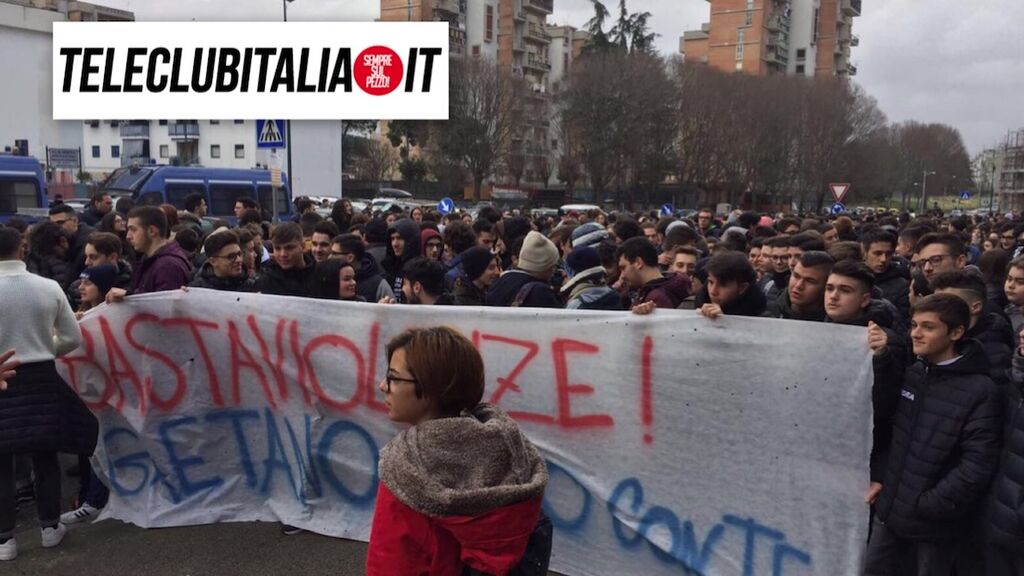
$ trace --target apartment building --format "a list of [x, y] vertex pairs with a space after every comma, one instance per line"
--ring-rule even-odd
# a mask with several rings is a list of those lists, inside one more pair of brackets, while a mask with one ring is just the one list
[[680, 50], [687, 63], [703, 63], [724, 71], [736, 71], [758, 75], [783, 74], [810, 76], [822, 75], [853, 76], [858, 72], [851, 60], [851, 49], [859, 45], [859, 38], [852, 31], [854, 18], [861, 15], [861, 0], [707, 0], [710, 6], [710, 19], [698, 30], [686, 31], [680, 39]]

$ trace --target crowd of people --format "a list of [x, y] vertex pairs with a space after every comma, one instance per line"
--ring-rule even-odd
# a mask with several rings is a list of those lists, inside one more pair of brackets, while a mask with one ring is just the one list
[[[0, 352], [10, 347], [22, 363], [48, 362], [75, 343], [66, 319], [105, 302], [115, 304], [127, 296], [190, 287], [381, 304], [587, 309], [651, 315], [661, 310], [690, 310], [713, 321], [723, 316], [763, 317], [864, 326], [873, 359], [873, 442], [865, 501], [871, 509], [871, 537], [867, 547], [865, 574], [1024, 574], [1024, 359], [1020, 333], [1024, 327], [1024, 221], [1008, 216], [982, 217], [873, 213], [826, 218], [736, 212], [720, 216], [705, 208], [690, 220], [641, 212], [570, 212], [558, 217], [537, 217], [487, 206], [475, 213], [440, 214], [430, 208], [359, 214], [342, 198], [323, 219], [308, 198], [295, 200], [295, 219], [271, 224], [253, 199], [237, 199], [234, 224], [208, 218], [202, 195], [186, 197], [183, 206], [138, 206], [98, 193], [82, 215], [66, 205], [53, 206], [48, 220], [30, 227], [13, 220], [0, 230], [0, 314], [5, 326], [35, 322], [66, 336], [61, 346], [0, 336]], [[519, 462], [533, 467], [513, 475], [529, 479], [500, 505], [516, 519], [501, 524], [517, 534], [515, 553], [521, 555], [542, 520], [538, 505], [546, 474], [535, 450], [499, 409], [480, 404], [482, 377], [472, 372], [479, 357], [460, 335], [434, 329], [398, 338], [387, 347], [390, 370], [380, 389], [391, 397], [395, 383], [413, 383], [415, 392], [392, 418], [416, 426], [382, 454], [379, 504], [426, 535], [440, 529], [430, 519], [485, 514], [478, 505], [443, 510], [421, 486], [436, 470], [410, 469], [404, 455], [426, 464], [433, 460], [415, 452], [466, 430], [453, 428], [451, 415], [470, 415], [482, 443], [515, 436]], [[106, 488], [80, 457], [80, 507], [56, 518], [48, 474], [53, 472], [49, 448], [30, 451], [45, 546], [47, 531], [93, 519], [106, 503]], [[56, 318], [35, 319], [11, 303], [3, 283], [17, 277], [47, 277], [46, 290], [64, 294]], [[0, 419], [0, 559], [12, 539], [16, 469], [32, 468], [5, 450], [4, 433], [16, 433]], [[449, 399], [427, 373], [425, 350], [437, 351], [444, 341], [447, 371], [466, 375], [466, 389]], [[379, 574], [408, 543], [381, 538], [376, 516], [369, 564]], [[459, 543], [422, 536], [443, 561], [458, 566]], [[43, 351], [35, 357], [18, 347]], [[429, 554], [408, 565], [431, 561]], [[0, 416], [7, 401], [0, 393]]]

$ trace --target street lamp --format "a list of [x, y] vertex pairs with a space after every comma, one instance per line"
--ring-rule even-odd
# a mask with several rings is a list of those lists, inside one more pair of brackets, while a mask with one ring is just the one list
[[922, 195], [921, 212], [923, 213], [927, 212], [927, 177], [930, 175], [934, 175], [937, 173], [935, 171], [931, 171], [926, 170], [923, 171], [922, 188]]
[[[287, 173], [290, 179], [292, 175], [292, 157], [291, 150], [292, 144], [290, 128], [290, 120], [286, 120], [286, 125], [285, 136], [286, 140], [285, 145], [286, 151]], [[287, 18], [288, 4], [295, 0], [283, 0], [283, 21], [287, 23]], [[275, 212], [276, 210], [276, 204], [275, 206]]]

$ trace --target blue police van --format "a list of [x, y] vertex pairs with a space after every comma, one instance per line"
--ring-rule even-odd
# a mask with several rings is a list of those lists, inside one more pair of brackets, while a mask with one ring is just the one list
[[0, 154], [0, 223], [5, 222], [16, 215], [30, 223], [47, 216], [49, 204], [47, 194], [45, 176], [39, 161], [34, 157]]
[[[267, 217], [273, 213], [274, 204], [270, 170], [147, 165], [122, 168], [114, 171], [100, 186], [101, 190], [116, 194], [130, 194], [136, 206], [170, 204], [183, 211], [185, 198], [194, 193], [202, 193], [206, 199], [208, 210], [207, 216], [235, 223], [234, 206], [239, 198], [249, 198], [258, 202]], [[278, 189], [276, 214], [284, 220], [293, 214], [289, 181], [286, 174], [282, 174], [282, 187]]]

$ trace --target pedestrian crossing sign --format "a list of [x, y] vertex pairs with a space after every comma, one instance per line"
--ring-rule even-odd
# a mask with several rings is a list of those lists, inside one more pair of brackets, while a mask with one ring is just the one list
[[285, 136], [285, 120], [256, 120], [256, 126], [257, 148], [282, 148], [286, 147]]

